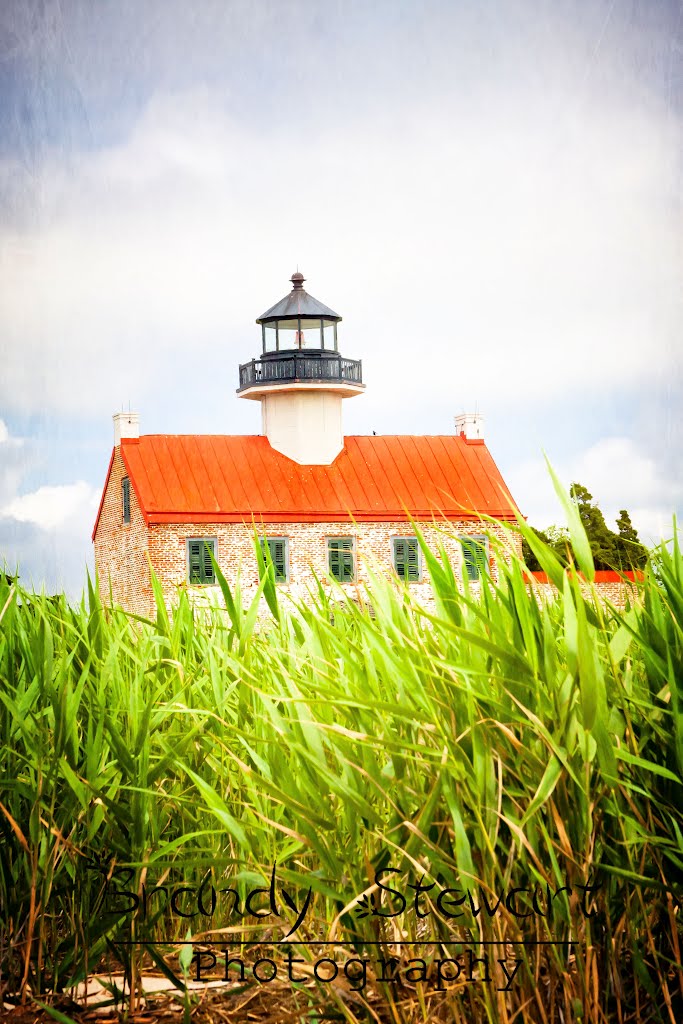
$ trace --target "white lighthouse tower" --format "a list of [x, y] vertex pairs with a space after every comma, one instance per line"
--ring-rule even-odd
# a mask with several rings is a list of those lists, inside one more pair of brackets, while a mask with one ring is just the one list
[[262, 355], [239, 367], [240, 386], [237, 392], [240, 397], [260, 400], [262, 410], [262, 430], [273, 448], [297, 462], [306, 465], [330, 465], [343, 448], [342, 400], [364, 392], [361, 361], [343, 358], [338, 350], [337, 326], [342, 317], [305, 292], [303, 275], [298, 272], [291, 277], [292, 291], [256, 320], [262, 330]]

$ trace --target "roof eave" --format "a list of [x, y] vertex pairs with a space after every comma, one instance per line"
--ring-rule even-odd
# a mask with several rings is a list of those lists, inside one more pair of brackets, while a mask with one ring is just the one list
[[112, 451], [103, 489], [94, 526], [91, 537], [91, 541], [94, 543], [98, 527], [111, 474], [116, 448], [113, 448]]
[[287, 523], [315, 523], [356, 521], [360, 523], [387, 522], [408, 522], [412, 521], [429, 522], [434, 520], [450, 522], [482, 522], [487, 518], [514, 523], [517, 517], [513, 510], [460, 511], [456, 510], [412, 510], [396, 509], [378, 512], [338, 510], [322, 512], [286, 512], [243, 510], [228, 513], [212, 512], [171, 512], [165, 511], [149, 512], [147, 517], [148, 525], [180, 524], [245, 523], [253, 521]]

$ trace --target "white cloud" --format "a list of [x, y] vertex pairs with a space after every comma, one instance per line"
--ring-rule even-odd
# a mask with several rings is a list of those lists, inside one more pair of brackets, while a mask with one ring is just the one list
[[92, 548], [89, 541], [102, 491], [81, 480], [71, 484], [41, 487], [21, 493], [22, 480], [28, 470], [33, 468], [35, 452], [19, 438], [11, 437], [4, 421], [0, 420], [0, 568], [4, 565], [13, 573], [17, 568], [23, 584], [28, 586], [45, 587], [50, 593], [65, 590], [71, 597], [79, 597], [84, 584], [86, 565], [92, 566]]
[[98, 505], [101, 493], [84, 481], [79, 481], [73, 484], [41, 487], [33, 492], [17, 496], [0, 508], [0, 518], [10, 518], [22, 523], [29, 523], [45, 530], [53, 530], [57, 528], [66, 528], [72, 532], [81, 528], [83, 521], [90, 517], [93, 521]]
[[[672, 516], [683, 503], [683, 467], [673, 474], [666, 473], [651, 454], [646, 453], [634, 440], [622, 437], [601, 439], [589, 448], [557, 463], [551, 459], [555, 471], [566, 488], [573, 482], [579, 482], [587, 488], [604, 514], [607, 523], [613, 530], [620, 510], [626, 508], [643, 541], [649, 545], [672, 535]], [[564, 524], [564, 516], [543, 459], [526, 460], [514, 466], [506, 474], [506, 480], [532, 525], [542, 528], [552, 524]]]
[[30, 523], [22, 523], [15, 519], [5, 518], [0, 520], [0, 567], [4, 564], [10, 573], [18, 572], [22, 585], [28, 589], [44, 589], [50, 593], [65, 592], [71, 599], [78, 599], [82, 593], [86, 578], [86, 569], [93, 573], [92, 549], [88, 547], [81, 532], [58, 528], [47, 530]]
[[[175, 397], [182, 395], [186, 380], [177, 362], [191, 349], [199, 358], [228, 354], [234, 365], [259, 351], [254, 318], [287, 290], [286, 279], [297, 260], [309, 277], [311, 292], [342, 312], [341, 350], [362, 358], [375, 403], [421, 409], [452, 395], [459, 405], [500, 403], [518, 392], [546, 402], [575, 390], [599, 393], [660, 379], [676, 358], [681, 264], [676, 209], [676, 126], [669, 111], [612, 104], [585, 110], [580, 122], [558, 120], [557, 103], [523, 93], [506, 105], [483, 90], [467, 97], [448, 94], [437, 107], [429, 95], [402, 109], [400, 128], [358, 114], [317, 130], [314, 146], [287, 123], [262, 134], [227, 117], [208, 91], [155, 97], [126, 140], [110, 150], [82, 154], [69, 168], [53, 156], [39, 175], [42, 214], [31, 228], [0, 233], [0, 304], [6, 335], [0, 402], [22, 411], [49, 409], [86, 416], [131, 398], [139, 405], [158, 388], [160, 375]], [[419, 351], [430, 363], [429, 390], [417, 395], [405, 365]], [[17, 168], [5, 164], [0, 179], [12, 178]]]
[[22, 478], [33, 461], [33, 454], [22, 438], [12, 437], [4, 420], [0, 419], [0, 507], [17, 493]]
[[645, 452], [632, 440], [624, 437], [604, 438], [573, 460], [571, 468], [574, 478], [599, 491], [601, 498], [607, 506], [614, 508], [621, 501], [637, 501], [645, 506], [652, 502], [668, 504], [672, 511], [677, 501], [683, 497], [683, 482], [679, 479], [665, 478], [652, 455]]

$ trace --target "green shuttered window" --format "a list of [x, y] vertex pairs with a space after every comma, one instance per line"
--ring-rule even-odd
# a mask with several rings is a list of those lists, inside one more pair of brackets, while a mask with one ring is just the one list
[[488, 567], [488, 538], [482, 535], [467, 537], [461, 537], [460, 541], [463, 554], [463, 574], [471, 581], [479, 580]]
[[354, 582], [355, 576], [354, 537], [334, 537], [327, 540], [329, 570], [332, 577], [339, 582], [344, 583]]
[[265, 557], [267, 549], [274, 568], [276, 582], [287, 583], [289, 578], [289, 561], [288, 538], [280, 537], [261, 538], [261, 547]]
[[122, 480], [122, 499], [123, 521], [125, 523], [130, 523], [131, 519], [130, 508], [130, 481], [128, 477], [124, 477]]
[[215, 584], [215, 575], [211, 555], [216, 555], [216, 541], [212, 538], [191, 538], [187, 543], [188, 580], [190, 584]]
[[421, 561], [418, 540], [414, 537], [402, 537], [393, 539], [393, 555], [394, 567], [399, 578], [408, 582], [421, 581]]

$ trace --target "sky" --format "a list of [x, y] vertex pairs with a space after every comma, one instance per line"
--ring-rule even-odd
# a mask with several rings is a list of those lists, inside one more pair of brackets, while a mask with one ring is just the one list
[[256, 317], [286, 294], [298, 266], [312, 295], [342, 315], [338, 340], [343, 355], [362, 360], [366, 394], [343, 403], [345, 434], [450, 434], [456, 413], [476, 410], [484, 415], [486, 442], [523, 514], [538, 528], [563, 521], [544, 462], [546, 454], [563, 481], [587, 485], [611, 525], [623, 507], [649, 545], [672, 534], [672, 514], [683, 510], [683, 187], [683, 1], [674, 0], [192, 0], [4, 0], [0, 6], [0, 558], [28, 584], [78, 595], [93, 559], [91, 534], [113, 443], [112, 414], [128, 407], [140, 413], [142, 433], [259, 433], [259, 404], [237, 399], [238, 366], [261, 352]]

